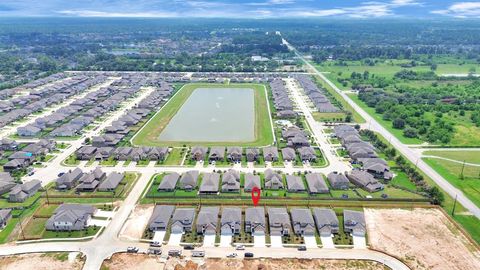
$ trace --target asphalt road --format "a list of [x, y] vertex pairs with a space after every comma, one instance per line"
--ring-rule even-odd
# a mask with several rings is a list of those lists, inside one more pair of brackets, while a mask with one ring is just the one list
[[313, 72], [320, 77], [338, 93], [343, 98], [349, 103], [349, 105], [365, 119], [370, 129], [379, 133], [390, 142], [390, 144], [394, 147], [411, 162], [414, 164], [421, 170], [453, 198], [457, 198], [457, 201], [470, 212], [478, 218], [480, 218], [480, 208], [464, 195], [463, 192], [456, 188], [434, 170], [421, 159], [421, 154], [411, 149], [400, 141], [359, 106], [347, 95], [341, 90], [324, 75], [320, 72], [311, 64], [292, 46], [284, 39], [285, 44], [288, 44], [289, 49], [293, 50], [296, 54], [311, 70]]

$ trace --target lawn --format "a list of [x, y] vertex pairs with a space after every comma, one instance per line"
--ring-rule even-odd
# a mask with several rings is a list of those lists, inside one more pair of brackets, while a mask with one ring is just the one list
[[424, 155], [428, 155], [442, 157], [459, 161], [463, 162], [464, 161], [468, 163], [475, 163], [480, 165], [480, 151], [476, 150], [466, 151], [444, 151], [430, 150], [432, 151], [427, 151], [423, 152]]
[[271, 128], [272, 124], [270, 115], [268, 111], [268, 103], [266, 86], [258, 84], [229, 84], [228, 88], [244, 88], [246, 87], [254, 89], [255, 101], [255, 134], [256, 140], [251, 142], [224, 142], [220, 143], [204, 142], [184, 142], [160, 141], [158, 138], [161, 132], [178, 111], [194, 90], [201, 87], [210, 88], [225, 88], [225, 84], [204, 84], [197, 83], [193, 84], [186, 84], [152, 117], [132, 139], [133, 145], [160, 146], [202, 145], [207, 146], [219, 145], [226, 146], [263, 146], [270, 145], [273, 141], [273, 136]]
[[172, 148], [166, 159], [162, 164], [162, 165], [169, 166], [173, 165], [173, 166], [177, 165], [181, 165], [181, 164], [186, 151], [187, 153], [187, 149], [185, 148]]
[[461, 176], [463, 164], [440, 159], [430, 158], [423, 158], [424, 161], [429, 165], [438, 173], [444, 178], [456, 187], [460, 189], [470, 200], [480, 207], [480, 167], [477, 167], [465, 165], [463, 172], [463, 180]]

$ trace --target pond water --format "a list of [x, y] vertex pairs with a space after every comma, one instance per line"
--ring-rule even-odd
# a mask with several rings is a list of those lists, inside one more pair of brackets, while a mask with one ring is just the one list
[[254, 90], [247, 88], [196, 88], [188, 98], [183, 105], [159, 135], [160, 141], [205, 142], [246, 142], [255, 140], [255, 119]]

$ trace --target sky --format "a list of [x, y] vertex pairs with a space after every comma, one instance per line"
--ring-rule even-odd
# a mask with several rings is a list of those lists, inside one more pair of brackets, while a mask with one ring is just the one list
[[67, 17], [182, 17], [263, 18], [310, 17], [365, 18], [436, 18], [441, 17], [464, 18], [480, 18], [480, 1], [432, 0], [0, 0], [0, 17], [8, 17], [43, 16], [54, 17], [58, 16]]

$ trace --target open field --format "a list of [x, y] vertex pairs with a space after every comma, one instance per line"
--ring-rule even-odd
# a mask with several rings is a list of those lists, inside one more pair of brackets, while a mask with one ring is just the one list
[[265, 270], [302, 269], [320, 269], [343, 270], [372, 270], [389, 269], [377, 262], [355, 260], [326, 260], [314, 259], [310, 260], [304, 259], [251, 259], [247, 260], [233, 259], [196, 259], [194, 262], [187, 259], [171, 258], [165, 262], [158, 260], [154, 257], [143, 254], [135, 254], [119, 253], [113, 255], [110, 260], [105, 260], [102, 266], [101, 270], [140, 269], [193, 270], [204, 270], [208, 269], [223, 270], [231, 269], [248, 270], [256, 270], [260, 269]]
[[[351, 86], [350, 82], [345, 86], [337, 80], [338, 78], [343, 79], [349, 78], [353, 72], [359, 73], [363, 73], [366, 71], [378, 77], [383, 77], [387, 79], [392, 79], [397, 72], [405, 69], [417, 72], [427, 72], [431, 71], [430, 66], [426, 65], [420, 65], [408, 68], [402, 67], [401, 64], [407, 64], [408, 60], [383, 60], [379, 59], [379, 62], [373, 66], [367, 65], [358, 61], [345, 61], [348, 66], [336, 65], [334, 61], [321, 64], [322, 65], [315, 64], [316, 68], [323, 72], [330, 72], [325, 75], [341, 89], [349, 89]], [[443, 74], [468, 74], [472, 68], [480, 71], [480, 65], [471, 63], [464, 64], [447, 63], [449, 64], [437, 64], [437, 68], [434, 72], [439, 76]], [[422, 81], [415, 81], [409, 86], [418, 87], [422, 86]], [[441, 80], [439, 84], [448, 83], [448, 81], [443, 82]], [[433, 81], [427, 83], [431, 84]]]
[[82, 269], [84, 259], [77, 253], [32, 253], [34, 254], [29, 254], [10, 256], [6, 256], [0, 257], [0, 269], [3, 270], [49, 270], [53, 269], [72, 270]]
[[[160, 109], [158, 113], [153, 116], [137, 134], [133, 137], [132, 142], [135, 145], [160, 146], [202, 145], [207, 146], [219, 145], [224, 146], [264, 146], [269, 145], [273, 142], [272, 125], [270, 116], [268, 112], [268, 105], [267, 94], [263, 85], [257, 84], [205, 84], [196, 83], [185, 85]], [[175, 115], [194, 90], [198, 88], [250, 88], [254, 89], [255, 125], [255, 141], [249, 142], [223, 142], [219, 143], [213, 142], [191, 142], [169, 141], [160, 141], [158, 137], [161, 132]]]
[[447, 158], [450, 159], [457, 160], [461, 162], [466, 161], [464, 162], [471, 163], [475, 163], [480, 165], [480, 150], [455, 151], [451, 151], [445, 150], [447, 151], [435, 150], [429, 150], [431, 151], [426, 151], [422, 153], [425, 155], [429, 155]]
[[470, 242], [447, 218], [440, 210], [434, 209], [416, 209], [412, 210], [394, 209], [372, 209], [366, 208], [365, 213], [369, 242], [374, 249], [380, 250], [400, 258], [412, 269], [479, 269], [480, 265], [480, 252], [477, 247]]
[[[463, 164], [441, 159], [431, 158], [423, 158], [423, 160], [444, 178], [456, 187], [460, 189], [468, 198], [478, 206], [480, 206], [480, 166], [473, 166], [467, 165], [463, 166]], [[463, 177], [462, 174], [462, 169], [463, 171]]]

